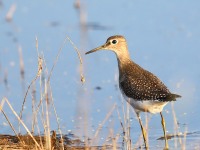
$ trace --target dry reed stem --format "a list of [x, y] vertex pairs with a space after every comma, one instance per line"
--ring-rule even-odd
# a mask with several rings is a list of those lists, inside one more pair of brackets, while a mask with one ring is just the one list
[[[21, 111], [20, 112], [20, 116], [19, 114], [20, 118], [21, 120], [22, 118], [22, 112], [23, 112], [26, 99], [27, 96], [30, 88], [32, 84], [36, 81], [41, 74], [42, 72], [42, 61], [43, 63], [42, 58], [39, 57], [38, 60], [38, 71], [36, 76], [31, 82], [28, 87], [26, 92], [24, 98], [22, 105]], [[20, 127], [20, 122], [19, 125]]]
[[126, 115], [124, 105], [124, 100], [122, 96], [122, 94], [120, 94], [120, 97], [122, 105], [122, 109], [124, 122], [125, 125], [124, 126], [123, 139], [122, 145], [125, 146], [124, 144], [127, 144], [123, 142], [125, 141], [123, 140], [126, 140], [126, 126], [127, 128]]
[[[56, 110], [53, 98], [52, 93], [52, 91], [51, 94], [52, 104], [54, 112], [54, 113], [56, 117], [57, 127], [58, 125], [58, 131], [60, 135], [61, 141], [61, 145], [59, 146], [62, 146], [60, 149], [64, 150], [64, 146], [62, 133], [59, 122], [59, 120]], [[50, 86], [50, 90], [51, 92], [51, 87]]]
[[85, 81], [85, 79], [83, 73], [83, 62], [79, 51], [77, 47], [76, 46], [68, 36], [66, 36], [66, 37], [70, 43], [71, 43], [73, 47], [76, 51], [80, 62], [80, 70], [81, 82], [84, 83]]
[[[34, 88], [36, 88], [34, 83], [36, 82], [33, 82], [32, 87], [32, 111], [33, 115], [32, 126], [32, 133], [34, 133], [34, 129], [36, 124], [37, 116], [37, 111], [35, 107], [36, 93], [36, 89]], [[37, 54], [38, 62], [38, 71], [37, 76], [40, 76], [41, 79], [41, 74], [43, 69], [42, 64], [43, 66], [43, 59], [41, 59], [38, 48], [39, 47], [38, 40], [37, 36], [35, 36], [35, 45]], [[41, 86], [41, 81], [40, 84], [40, 93], [42, 93]], [[40, 101], [42, 99], [41, 97]], [[38, 132], [39, 134], [39, 129]], [[38, 129], [38, 126], [37, 127]]]
[[[60, 48], [57, 54], [56, 59], [55, 59], [52, 67], [49, 74], [47, 82], [49, 86], [50, 86], [50, 80], [51, 77], [56, 64], [57, 64], [58, 59], [63, 48], [67, 40], [68, 40], [76, 51], [80, 62], [80, 70], [81, 82], [84, 83], [85, 81], [85, 79], [83, 75], [83, 62], [80, 54], [78, 49], [68, 36], [65, 37], [67, 38], [65, 38], [63, 43]], [[63, 145], [62, 149], [64, 149], [64, 145], [62, 135], [62, 133], [60, 129], [58, 118], [58, 116], [56, 112], [55, 106], [53, 100], [52, 92], [49, 93], [51, 93], [52, 104], [54, 109], [54, 113], [55, 113], [58, 126], [58, 129], [61, 136], [61, 144]], [[38, 110], [39, 109], [39, 105], [42, 103], [40, 102], [38, 106]], [[50, 91], [51, 91], [51, 87], [50, 87]], [[37, 37], [36, 40], [37, 42]]]
[[[60, 149], [64, 150], [64, 146], [62, 133], [59, 122], [58, 115], [56, 111], [55, 104], [54, 105], [54, 100], [52, 90], [50, 85], [50, 81], [47, 81], [48, 87], [50, 92], [50, 96], [52, 103], [52, 105], [56, 119], [56, 122], [58, 127], [58, 131], [60, 135], [61, 141], [60, 145]], [[47, 70], [45, 59], [44, 60], [44, 67], [46, 68], [45, 71], [48, 76], [48, 68]], [[37, 109], [37, 113], [39, 109], [40, 104], [41, 106], [42, 100], [43, 99], [41, 96], [41, 99], [39, 103]], [[44, 59], [44, 54], [43, 57]]]
[[120, 114], [117, 106], [117, 111], [119, 122], [120, 120], [120, 125], [121, 125], [123, 132], [123, 136], [125, 134], [125, 130], [123, 125], [122, 120], [120, 116]]
[[50, 79], [56, 64], [57, 64], [58, 59], [63, 48], [66, 42], [66, 38], [65, 38], [63, 43], [59, 49], [59, 50], [57, 54], [56, 59], [55, 59], [52, 67], [49, 74], [47, 82], [49, 83], [50, 81]]
[[116, 104], [114, 104], [110, 111], [109, 111], [104, 119], [101, 124], [100, 123], [97, 129], [91, 142], [92, 145], [95, 141], [99, 133], [103, 126], [110, 117], [116, 107]]
[[[125, 114], [125, 108], [124, 101], [125, 101], [121, 93], [119, 97], [120, 101], [121, 99], [122, 106], [122, 110], [124, 123], [124, 127], [122, 121], [121, 121], [120, 122], [121, 125], [123, 130], [123, 136], [122, 147], [127, 149], [127, 144], [129, 148], [131, 145], [131, 144], [130, 140], [128, 144], [127, 142], [128, 136], [130, 139], [130, 131], [128, 131], [129, 132], [127, 137], [127, 134], [127, 127], [128, 129], [129, 130], [130, 130], [130, 123], [131, 122], [127, 121], [127, 116], [129, 116], [129, 112], [130, 108], [129, 107], [131, 106], [127, 103], [129, 102], [126, 102], [127, 110]], [[115, 78], [116, 82], [119, 82], [117, 81], [118, 79], [119, 78]], [[118, 117], [120, 120], [121, 120], [121, 116], [120, 118], [119, 118], [119, 114], [118, 112]], [[128, 109], [129, 108], [129, 111]]]
[[32, 139], [35, 143], [39, 149], [41, 149], [40, 145], [39, 145], [29, 130], [24, 123], [17, 114], [10, 103], [7, 98], [4, 97], [3, 100], [4, 101], [6, 102], [15, 116], [18, 120], [23, 126], [28, 134]]
[[2, 99], [0, 105], [0, 111], [3, 107], [5, 102], [6, 101]]
[[5, 101], [6, 100], [2, 99], [0, 107], [0, 111], [2, 112], [8, 123], [11, 128], [15, 134], [17, 138], [18, 138], [21, 143], [22, 143], [22, 142], [14, 128], [7, 116], [3, 109], [3, 108]]
[[[36, 98], [35, 91], [35, 85], [33, 90], [32, 88], [32, 98], [33, 96], [32, 101], [32, 112], [33, 116], [32, 123], [32, 129], [31, 130], [33, 134], [34, 132], [34, 130], [36, 122], [36, 118], [37, 114], [34, 112], [36, 112], [35, 107], [35, 102]], [[34, 84], [33, 83], [33, 85], [34, 85]]]
[[[36, 110], [35, 102], [36, 98], [36, 93], [35, 86], [31, 86], [33, 87], [32, 94], [32, 108], [33, 116], [32, 129], [32, 133], [34, 133], [35, 124], [36, 125], [37, 130], [40, 141], [40, 146], [41, 144], [42, 149], [44, 149], [41, 135], [40, 134], [40, 129], [38, 124], [37, 115], [39, 108]], [[41, 79], [41, 75], [40, 78], [40, 93], [41, 93], [42, 93], [42, 89], [41, 86], [42, 88], [41, 82], [42, 84]], [[42, 96], [41, 96], [40, 101], [41, 103], [42, 99]], [[44, 126], [45, 126], [43, 121], [42, 123], [44, 128]], [[34, 83], [33, 85], [35, 85]], [[39, 94], [41, 95], [42, 95], [42, 94]], [[43, 120], [42, 118], [41, 120]], [[39, 54], [38, 55], [39, 57]]]
[[116, 145], [117, 147], [117, 142], [120, 138], [121, 137], [120, 134], [116, 134], [115, 139]]
[[150, 118], [149, 116], [148, 118], [148, 113], [143, 114], [145, 115], [145, 126], [146, 134], [147, 140], [146, 138], [147, 142], [146, 140], [147, 145], [149, 145], [149, 139], [148, 130], [149, 128], [148, 127], [149, 123], [148, 125]]
[[[174, 102], [171, 102], [171, 107], [174, 121], [174, 125], [175, 129], [174, 128], [175, 134], [176, 135], [177, 133], [179, 142], [180, 146], [181, 144], [181, 149], [183, 149], [182, 141], [180, 136], [179, 135], [179, 131], [177, 122], [176, 115], [174, 108]], [[176, 146], [176, 145], [175, 144], [175, 146]]]
[[0, 108], [0, 109], [7, 121], [12, 130], [17, 138], [19, 139], [20, 143], [23, 143], [18, 135], [10, 121], [7, 116], [3, 109], [4, 108]]
[[35, 110], [34, 114], [35, 113], [35, 122], [38, 134], [38, 135], [40, 138], [40, 144], [42, 148], [43, 149], [44, 149], [42, 141], [42, 138], [40, 134], [40, 129], [38, 123], [37, 117], [36, 116], [37, 116], [37, 112]]
[[[126, 119], [127, 125], [125, 129], [126, 129], [125, 135], [126, 141], [126, 148], [127, 150], [131, 150], [131, 145], [130, 130], [130, 105], [127, 101], [127, 103], [126, 106], [127, 104], [126, 111]], [[130, 101], [130, 99], [127, 100]]]
[[188, 131], [186, 126], [185, 129], [183, 141], [182, 146], [181, 145], [182, 150], [185, 150], [186, 148], [186, 139]]
[[[48, 84], [48, 86], [50, 93], [50, 97], [52, 102], [52, 106], [54, 111], [55, 117], [56, 115], [56, 120], [58, 128], [58, 131], [60, 135], [61, 141], [60, 145], [60, 149], [63, 149], [64, 150], [64, 146], [62, 132], [60, 128], [58, 116], [56, 110], [54, 103], [54, 101], [52, 91], [50, 84], [50, 80], [47, 84]], [[41, 105], [42, 107], [42, 117], [40, 118], [44, 118], [45, 114], [44, 116], [44, 111], [42, 101], [45, 96], [45, 93], [43, 96], [41, 95], [40, 101], [38, 105], [36, 111], [36, 115], [38, 112]], [[43, 62], [44, 60], [43, 64], [45, 69], [46, 67], [45, 71], [48, 76], [48, 70], [46, 66], [46, 63], [44, 57], [44, 53], [43, 55]], [[43, 126], [45, 129], [45, 122], [46, 121], [42, 120]], [[41, 88], [41, 83], [42, 83], [40, 78], [40, 86]], [[43, 91], [39, 92], [42, 93], [42, 92]]]
[[117, 146], [118, 148], [117, 143], [118, 139], [117, 136], [114, 136], [113, 129], [110, 130], [112, 141], [112, 148], [113, 150], [117, 150]]
[[64, 41], [59, 50], [55, 60], [51, 69], [50, 72], [48, 79], [48, 83], [49, 82], [54, 68], [57, 62], [61, 52], [67, 40], [68, 40], [73, 47], [77, 53], [80, 63], [80, 70], [81, 82], [84, 83], [85, 81], [85, 79], [83, 73], [83, 65], [82, 61], [83, 63], [79, 50], [78, 49], [72, 41], [67, 35], [65, 39], [64, 40]]
[[121, 118], [120, 115], [118, 108], [117, 106], [117, 110], [118, 118], [120, 122], [121, 127], [122, 127], [123, 134], [122, 147], [124, 148], [125, 139], [126, 129], [125, 129]]
[[47, 149], [51, 149], [51, 143], [50, 128], [49, 113], [49, 109], [48, 105], [49, 107], [48, 103], [49, 99], [48, 101], [48, 88], [47, 84], [48, 84], [45, 79], [45, 90], [44, 88], [45, 99], [46, 113], [45, 117], [46, 115], [46, 119], [45, 123], [46, 121], [45, 130], [46, 139], [45, 146], [46, 144], [45, 148]]
[[[109, 125], [109, 131], [107, 135], [106, 139], [104, 143], [104, 145], [111, 145], [110, 142], [111, 140], [112, 144], [112, 149], [117, 149], [115, 147], [117, 146], [116, 139], [114, 135], [113, 124], [114, 126], [114, 121], [109, 120], [108, 124], [109, 122], [108, 127]], [[116, 107], [117, 109], [117, 104]]]
[[[41, 111], [40, 118], [42, 122], [44, 129], [45, 127], [45, 119], [44, 121], [45, 116], [43, 103], [43, 99], [45, 99], [45, 93], [43, 93], [43, 88], [42, 90], [43, 84], [42, 83], [46, 82], [42, 80], [44, 79], [40, 76], [39, 84], [40, 86], [40, 100], [36, 110], [36, 116], [39, 110], [41, 105]], [[45, 62], [44, 55], [42, 55], [43, 61], [44, 62]], [[38, 51], [37, 44], [36, 45], [36, 47], [37, 51]], [[38, 57], [39, 55], [39, 51], [38, 53]], [[37, 43], [37, 41], [35, 42]], [[45, 67], [46, 69], [46, 66]]]

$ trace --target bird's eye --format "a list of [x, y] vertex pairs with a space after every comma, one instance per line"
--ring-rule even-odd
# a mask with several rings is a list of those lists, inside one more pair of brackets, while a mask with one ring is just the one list
[[116, 40], [112, 40], [112, 44], [117, 44], [118, 41]]

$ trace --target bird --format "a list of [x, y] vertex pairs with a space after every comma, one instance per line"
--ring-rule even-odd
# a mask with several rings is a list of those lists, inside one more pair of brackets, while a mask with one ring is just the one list
[[109, 50], [115, 53], [117, 58], [118, 65], [119, 71], [119, 88], [126, 101], [133, 107], [137, 116], [142, 131], [145, 148], [149, 149], [147, 142], [146, 132], [142, 124], [140, 116], [140, 112], [146, 112], [154, 114], [160, 113], [162, 126], [165, 140], [165, 149], [169, 149], [166, 132], [165, 121], [163, 116], [162, 111], [164, 107], [167, 103], [172, 101], [176, 101], [176, 99], [181, 97], [180, 95], [171, 93], [169, 90], [159, 78], [152, 73], [144, 69], [133, 61], [131, 60], [128, 48], [127, 42], [124, 36], [120, 35], [115, 35], [108, 38], [105, 44], [104, 44], [85, 53], [85, 54], [89, 54], [101, 50]]

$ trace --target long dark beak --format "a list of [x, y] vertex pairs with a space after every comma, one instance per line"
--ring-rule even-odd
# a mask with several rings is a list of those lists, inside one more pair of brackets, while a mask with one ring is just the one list
[[89, 54], [97, 51], [103, 49], [105, 49], [106, 45], [105, 43], [104, 45], [100, 46], [89, 51], [84, 54]]

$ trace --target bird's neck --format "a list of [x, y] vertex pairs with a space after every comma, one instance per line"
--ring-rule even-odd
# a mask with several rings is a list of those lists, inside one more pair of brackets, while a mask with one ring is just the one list
[[125, 55], [121, 56], [123, 55], [118, 55], [117, 57], [119, 70], [119, 74], [120, 76], [124, 73], [126, 72], [124, 72], [127, 66], [130, 65], [131, 62], [129, 54], [127, 55]]

